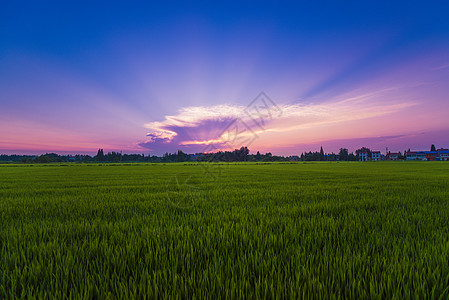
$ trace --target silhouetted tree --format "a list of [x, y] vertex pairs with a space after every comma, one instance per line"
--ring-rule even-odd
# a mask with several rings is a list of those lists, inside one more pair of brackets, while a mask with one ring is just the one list
[[356, 157], [358, 157], [360, 152], [367, 152], [368, 154], [368, 158], [369, 158], [373, 157], [371, 155], [371, 151], [370, 149], [366, 147], [362, 147], [362, 148], [356, 150]]
[[339, 155], [340, 160], [343, 161], [347, 161], [349, 160], [349, 156], [348, 149], [344, 148], [340, 148]]
[[95, 160], [100, 161], [105, 161], [105, 156], [103, 150], [104, 149], [98, 149], [97, 154], [95, 157]]
[[184, 162], [186, 159], [186, 154], [184, 153], [180, 150], [178, 150], [177, 157], [177, 161], [180, 162]]
[[351, 152], [348, 157], [348, 160], [351, 161], [357, 161], [358, 159], [358, 155], [355, 155]]

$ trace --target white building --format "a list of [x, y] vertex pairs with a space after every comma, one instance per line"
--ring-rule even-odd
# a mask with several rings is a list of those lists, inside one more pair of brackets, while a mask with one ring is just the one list
[[392, 160], [398, 160], [399, 154], [400, 153], [390, 153], [387, 155], [387, 159]]
[[426, 156], [426, 152], [424, 151], [420, 151], [416, 152], [416, 159], [421, 160], [427, 160]]
[[448, 161], [449, 159], [449, 150], [443, 149], [445, 150], [438, 150], [438, 152], [439, 160], [446, 161]]
[[365, 152], [359, 152], [359, 161], [367, 161], [368, 159], [368, 153], [364, 151]]
[[411, 151], [407, 152], [406, 153], [406, 160], [417, 160], [417, 152]]
[[380, 151], [372, 151], [372, 160], [375, 161], [380, 161], [381, 159], [381, 155]]

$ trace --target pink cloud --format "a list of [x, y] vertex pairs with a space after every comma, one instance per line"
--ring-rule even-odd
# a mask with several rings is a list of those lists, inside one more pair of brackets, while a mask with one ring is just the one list
[[[149, 128], [148, 140], [140, 145], [157, 152], [163, 149], [167, 151], [174, 151], [178, 149], [185, 151], [202, 151], [207, 146], [212, 146], [218, 149], [232, 150], [243, 146], [247, 146], [257, 150], [265, 150], [274, 152], [301, 144], [313, 144], [318, 142], [367, 136], [374, 134], [368, 131], [364, 133], [362, 124], [372, 124], [374, 120], [387, 118], [417, 106], [418, 102], [407, 99], [397, 99], [388, 102], [388, 98], [398, 94], [399, 87], [380, 90], [356, 94], [349, 94], [340, 96], [323, 103], [293, 104], [280, 104], [275, 107], [281, 111], [278, 116], [273, 117], [268, 110], [258, 112], [265, 118], [263, 128], [249, 115], [244, 113], [246, 107], [235, 105], [200, 106], [183, 108], [175, 115], [166, 116], [163, 121], [147, 123], [145, 127]], [[383, 134], [388, 125], [378, 124], [376, 131]]]

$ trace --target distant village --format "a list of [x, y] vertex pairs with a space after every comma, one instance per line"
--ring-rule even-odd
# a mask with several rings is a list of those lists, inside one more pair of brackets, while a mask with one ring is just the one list
[[431, 145], [430, 151], [415, 151], [391, 152], [387, 148], [384, 154], [379, 151], [363, 147], [351, 153], [345, 148], [340, 148], [339, 154], [333, 153], [325, 153], [322, 147], [320, 151], [312, 152], [304, 152], [300, 155], [284, 156], [277, 156], [269, 152], [262, 154], [258, 150], [256, 154], [250, 154], [250, 150], [246, 147], [242, 147], [233, 151], [220, 151], [213, 153], [202, 153], [188, 154], [179, 150], [174, 153], [166, 153], [161, 156], [138, 154], [123, 154], [120, 152], [109, 152], [105, 154], [103, 149], [98, 149], [97, 155], [93, 156], [85, 155], [59, 155], [55, 153], [48, 153], [41, 155], [10, 155], [0, 154], [0, 162], [5, 163], [54, 163], [58, 162], [101, 163], [141, 162], [160, 163], [183, 162], [240, 162], [244, 161], [249, 162], [274, 162], [279, 161], [283, 162], [294, 161], [381, 161], [386, 160], [395, 161], [399, 160], [418, 161], [449, 161], [449, 149], [442, 148], [438, 149], [433, 145]]
[[442, 149], [437, 149], [433, 151], [406, 151], [404, 155], [398, 152], [388, 152], [384, 155], [379, 151], [371, 151], [371, 154], [367, 151], [360, 151], [358, 154], [359, 161], [366, 161], [370, 160], [374, 161], [387, 160], [410, 160], [433, 161], [445, 161], [449, 160], [449, 149], [440, 148]]

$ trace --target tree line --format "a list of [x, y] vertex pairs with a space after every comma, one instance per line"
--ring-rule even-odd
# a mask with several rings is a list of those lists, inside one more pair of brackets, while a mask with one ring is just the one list
[[7, 162], [37, 163], [74, 162], [84, 163], [101, 162], [109, 163], [132, 162], [168, 163], [171, 162], [192, 162], [196, 161], [205, 162], [227, 162], [250, 161], [288, 161], [289, 157], [277, 156], [273, 155], [269, 152], [265, 154], [258, 153], [253, 155], [249, 154], [249, 149], [246, 147], [242, 147], [233, 151], [219, 151], [215, 153], [202, 153], [188, 154], [180, 150], [174, 153], [166, 153], [161, 156], [138, 154], [123, 154], [120, 152], [109, 152], [105, 154], [103, 149], [98, 149], [96, 156], [84, 155], [59, 155], [55, 153], [47, 153], [39, 156], [25, 155], [0, 155], [0, 161]]
[[[71, 162], [85, 163], [94, 162], [116, 163], [125, 162], [147, 162], [154, 163], [185, 162], [241, 162], [245, 161], [256, 162], [297, 161], [357, 161], [360, 152], [367, 152], [369, 158], [371, 158], [372, 153], [371, 149], [364, 147], [359, 148], [353, 153], [349, 153], [348, 148], [340, 148], [339, 153], [333, 153], [325, 154], [321, 146], [320, 151], [312, 152], [304, 152], [297, 156], [276, 156], [269, 152], [261, 154], [258, 150], [256, 154], [249, 154], [250, 150], [246, 147], [242, 147], [233, 151], [220, 151], [213, 153], [203, 153], [187, 154], [180, 150], [174, 153], [166, 153], [161, 156], [138, 154], [123, 154], [120, 152], [109, 152], [105, 154], [103, 149], [98, 149], [96, 156], [82, 155], [59, 155], [55, 153], [47, 153], [39, 156], [27, 155], [0, 155], [0, 161], [7, 162], [38, 163]], [[398, 154], [398, 159], [406, 159], [405, 155], [408, 150]], [[432, 144], [431, 151], [435, 151], [436, 147]]]

